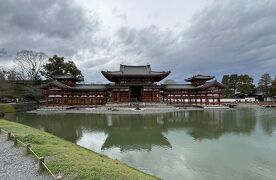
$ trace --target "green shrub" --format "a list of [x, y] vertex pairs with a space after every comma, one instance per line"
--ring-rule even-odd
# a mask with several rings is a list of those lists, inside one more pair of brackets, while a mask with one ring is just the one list
[[14, 106], [10, 104], [0, 104], [0, 111], [5, 113], [9, 113], [16, 112], [16, 110]]

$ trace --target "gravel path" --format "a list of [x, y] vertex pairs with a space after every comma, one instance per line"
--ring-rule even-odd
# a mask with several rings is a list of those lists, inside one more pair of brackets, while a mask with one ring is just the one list
[[7, 137], [2, 134], [0, 134], [0, 180], [43, 180], [54, 179], [52, 178], [46, 174], [40, 174], [38, 171], [39, 166], [38, 165], [38, 161], [31, 157], [26, 155], [26, 150], [25, 148], [20, 146], [16, 147], [13, 146], [13, 141], [7, 141]]
[[201, 108], [175, 108], [177, 107], [169, 108], [142, 108], [139, 110], [135, 110], [135, 108], [127, 108], [118, 107], [114, 108], [111, 108], [114, 110], [108, 110], [108, 108], [80, 108], [63, 110], [49, 109], [41, 109], [30, 111], [28, 112], [31, 113], [43, 114], [66, 113], [71, 113], [98, 114], [155, 114], [172, 112], [187, 111], [200, 110], [204, 110]]

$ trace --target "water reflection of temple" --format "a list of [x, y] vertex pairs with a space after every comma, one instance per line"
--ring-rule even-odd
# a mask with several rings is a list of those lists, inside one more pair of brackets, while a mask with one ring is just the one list
[[150, 150], [154, 147], [172, 148], [169, 139], [169, 132], [182, 131], [190, 135], [196, 140], [212, 139], [221, 137], [222, 135], [227, 133], [240, 134], [240, 133], [249, 134], [254, 130], [256, 123], [256, 111], [252, 110], [242, 111], [221, 111], [217, 110], [211, 111], [207, 111], [175, 112], [174, 113], [158, 114], [136, 115], [114, 115], [92, 114], [63, 114], [47, 115], [21, 114], [15, 117], [11, 118], [18, 122], [47, 131], [65, 139], [75, 142], [82, 138], [83, 134], [89, 132], [102, 132], [106, 134], [106, 138], [102, 145], [101, 149], [107, 149], [116, 147], [123, 151], [139, 149]]
[[108, 128], [105, 129], [105, 133], [108, 135], [107, 138], [102, 146], [102, 149], [107, 149], [115, 147], [119, 147], [121, 151], [124, 151], [138, 149], [151, 150], [153, 146], [155, 146], [171, 148], [171, 145], [167, 139], [163, 134], [162, 124], [159, 124], [158, 118], [150, 118], [146, 116], [137, 116], [130, 118], [128, 116], [124, 117], [117, 116], [107, 115], [107, 120]]

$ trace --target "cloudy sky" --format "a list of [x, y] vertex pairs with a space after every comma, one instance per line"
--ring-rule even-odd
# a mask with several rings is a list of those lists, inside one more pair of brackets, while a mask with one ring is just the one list
[[223, 74], [239, 73], [247, 73], [257, 79], [262, 73], [269, 73], [274, 77], [276, 73], [276, 0], [196, 0], [190, 1], [174, 0], [67, 0], [0, 0], [0, 67], [12, 67], [14, 55], [19, 51], [25, 49], [45, 52], [49, 56], [56, 54], [74, 61], [82, 71], [87, 82], [106, 82], [100, 72], [102, 70], [119, 70], [119, 64], [128, 64], [132, 65], [151, 64], [153, 70], [172, 70], [171, 75], [167, 78], [176, 80], [181, 84], [184, 78], [198, 73], [216, 76], [219, 81]]

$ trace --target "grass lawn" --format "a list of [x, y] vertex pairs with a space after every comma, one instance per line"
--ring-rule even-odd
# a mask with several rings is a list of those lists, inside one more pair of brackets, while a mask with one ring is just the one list
[[13, 105], [7, 104], [0, 104], [0, 111], [6, 113], [12, 113], [17, 111]]
[[156, 177], [152, 176], [130, 167], [116, 160], [112, 160], [106, 156], [99, 154], [70, 142], [40, 130], [32, 128], [28, 126], [0, 119], [0, 127], [7, 131], [9, 131], [16, 135], [19, 139], [26, 143], [30, 143], [33, 150], [40, 156], [44, 156], [46, 164], [53, 172], [55, 174], [62, 173], [66, 178], [73, 179], [157, 179]]

